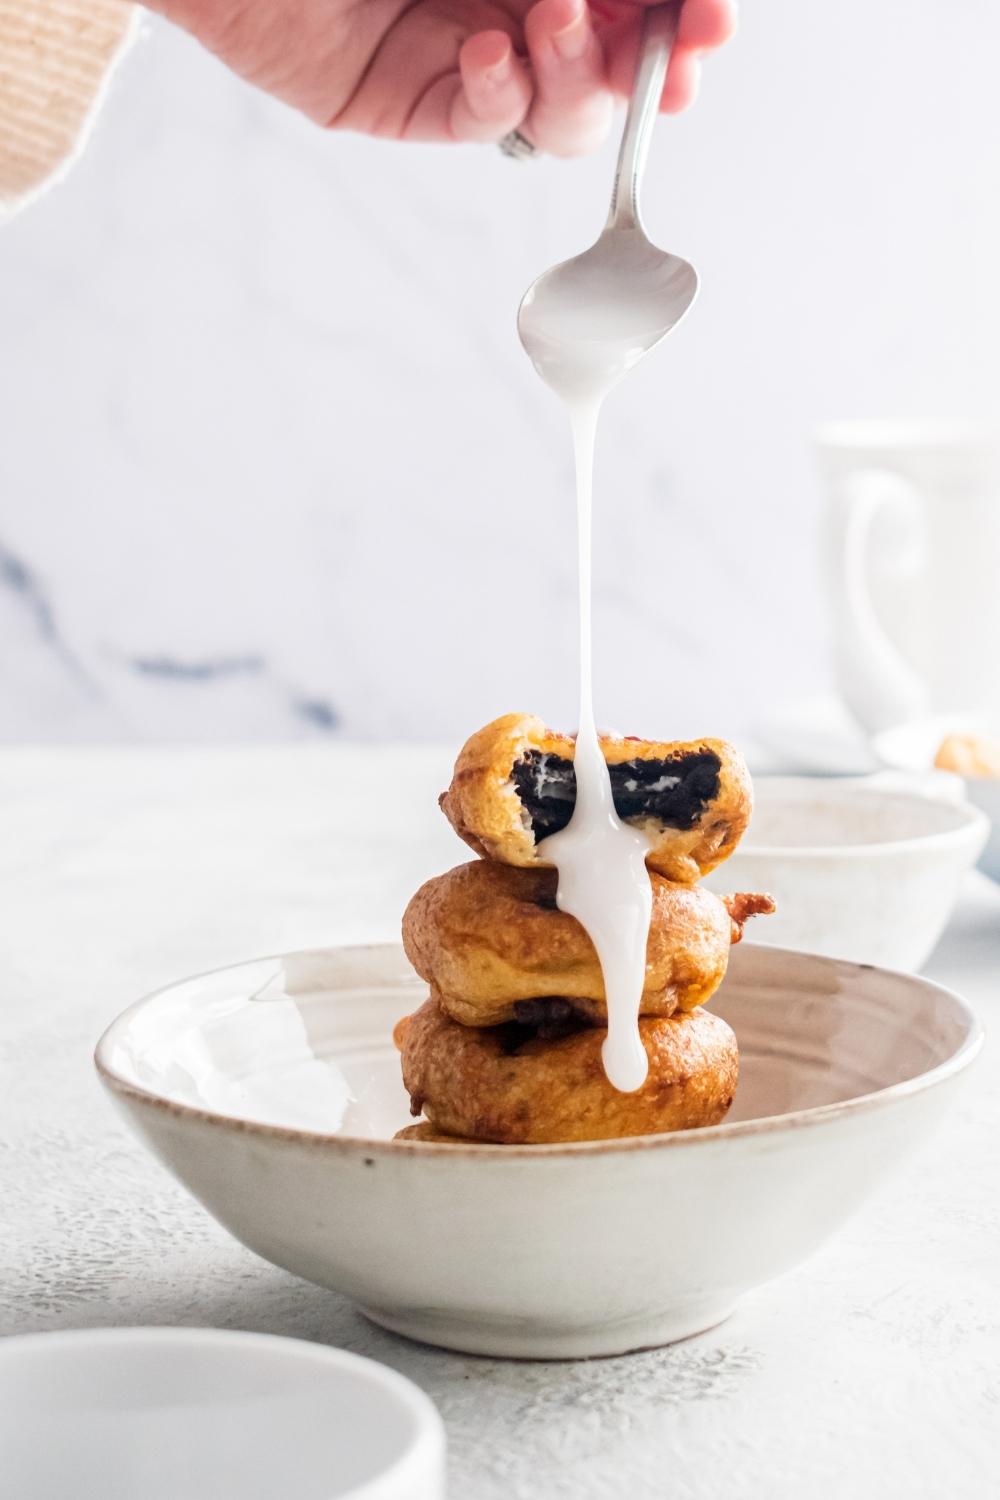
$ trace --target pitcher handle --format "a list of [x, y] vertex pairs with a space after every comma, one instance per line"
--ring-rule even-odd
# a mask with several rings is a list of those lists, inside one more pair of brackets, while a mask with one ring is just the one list
[[865, 469], [847, 477], [843, 485], [843, 500], [838, 509], [839, 534], [835, 535], [832, 556], [836, 610], [837, 679], [843, 697], [859, 722], [871, 733], [923, 716], [929, 709], [927, 688], [882, 625], [869, 588], [869, 563], [874, 527], [891, 519], [901, 522], [898, 564], [906, 565], [906, 547], [912, 551], [917, 537], [917, 491], [901, 476], [889, 470]]

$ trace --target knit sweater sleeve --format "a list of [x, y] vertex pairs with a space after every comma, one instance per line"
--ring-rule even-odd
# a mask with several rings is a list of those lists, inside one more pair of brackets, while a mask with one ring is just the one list
[[81, 150], [98, 109], [112, 68], [133, 34], [136, 8], [127, 0], [0, 0], [0, 217], [17, 209], [62, 173]]

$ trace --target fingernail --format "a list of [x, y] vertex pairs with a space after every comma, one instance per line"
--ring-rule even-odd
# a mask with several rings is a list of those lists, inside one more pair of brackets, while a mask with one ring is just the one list
[[505, 55], [485, 70], [485, 78], [492, 86], [501, 86], [509, 81], [512, 75], [512, 52], [509, 44]]
[[586, 21], [582, 7], [569, 23], [552, 36], [552, 45], [559, 57], [566, 61], [574, 61], [583, 56], [589, 44], [589, 30]]

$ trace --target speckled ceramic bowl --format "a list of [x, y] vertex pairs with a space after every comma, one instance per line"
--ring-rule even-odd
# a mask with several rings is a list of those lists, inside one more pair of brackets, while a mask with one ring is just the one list
[[776, 898], [777, 912], [748, 928], [747, 937], [754, 944], [774, 944], [838, 958], [908, 970], [920, 969], [938, 942], [955, 907], [964, 877], [974, 866], [986, 839], [989, 825], [980, 811], [950, 793], [886, 785], [880, 778], [858, 779], [762, 776], [755, 779], [755, 805], [750, 830], [731, 858], [711, 873], [706, 882], [715, 891], [766, 890]]
[[141, 1138], [221, 1222], [253, 1251], [304, 1278], [349, 1294], [374, 1321], [417, 1339], [475, 1353], [543, 1357], [606, 1355], [680, 1339], [722, 1321], [745, 1291], [793, 1266], [819, 1246], [940, 1117], [981, 1043], [980, 1027], [964, 1001], [924, 979], [747, 944], [734, 951], [730, 973], [713, 1006], [735, 1027], [741, 1050], [741, 1080], [733, 1110], [724, 1125], [678, 1134], [609, 1142], [533, 1147], [452, 1146], [392, 1141], [409, 1114], [390, 1034], [395, 1019], [419, 1005], [425, 992], [396, 946], [348, 948], [261, 960], [186, 981], [139, 1002], [113, 1023], [99, 1044], [96, 1059], [101, 1078]]

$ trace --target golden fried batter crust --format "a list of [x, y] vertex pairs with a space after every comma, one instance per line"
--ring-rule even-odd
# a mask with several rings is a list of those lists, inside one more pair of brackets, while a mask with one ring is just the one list
[[[557, 871], [547, 868], [522, 869], [486, 861], [472, 861], [426, 882], [411, 899], [402, 922], [404, 950], [419, 975], [438, 991], [443, 1008], [456, 1020], [468, 1026], [490, 1026], [517, 1019], [516, 1003], [553, 995], [573, 1001], [574, 1008], [598, 1024], [606, 1024], [605, 992], [599, 960], [590, 938], [577, 920], [556, 908]], [[731, 941], [739, 941], [742, 921], [754, 911], [773, 909], [769, 898], [749, 895], [722, 899], [703, 888], [674, 884], [652, 872], [653, 903], [641, 1013], [666, 1016], [698, 1007], [713, 994], [725, 975]]]
[[731, 918], [732, 924], [732, 943], [737, 944], [742, 940], [744, 926], [751, 917], [763, 914], [772, 914], [776, 909], [774, 900], [770, 895], [762, 893], [733, 893], [720, 897]]
[[953, 772], [969, 778], [1000, 778], [1000, 738], [973, 733], [954, 733], [946, 736], [939, 747], [934, 760], [935, 767]]
[[640, 1019], [640, 1035], [650, 1061], [649, 1077], [635, 1093], [620, 1093], [607, 1081], [600, 1056], [606, 1029], [592, 1026], [556, 1041], [518, 1040], [517, 1028], [470, 1028], [453, 1021], [434, 998], [397, 1025], [394, 1035], [401, 1052], [403, 1078], [415, 1114], [423, 1113], [436, 1133], [502, 1144], [536, 1144], [608, 1139], [673, 1131], [719, 1123], [732, 1103], [738, 1076], [736, 1036], [721, 1018], [701, 1009], [682, 1015]]
[[[480, 855], [515, 866], [544, 865], [530, 822], [511, 776], [514, 766], [526, 752], [535, 751], [572, 761], [576, 752], [574, 739], [553, 733], [537, 717], [515, 714], [501, 717], [472, 736], [460, 752], [450, 786], [439, 803], [458, 835]], [[603, 736], [600, 743], [609, 766], [634, 761], [667, 761], [706, 753], [718, 757], [720, 766], [717, 792], [690, 828], [669, 827], [653, 818], [629, 818], [629, 822], [645, 831], [653, 842], [647, 860], [649, 867], [673, 881], [690, 884], [722, 862], [732, 852], [747, 827], [752, 809], [752, 788], [746, 765], [737, 751], [724, 741], [709, 739], [689, 743], [648, 741]]]
[[439, 1144], [479, 1144], [466, 1137], [457, 1137], [444, 1134], [438, 1131], [425, 1119], [398, 1130], [392, 1138], [396, 1141], [410, 1141]]

